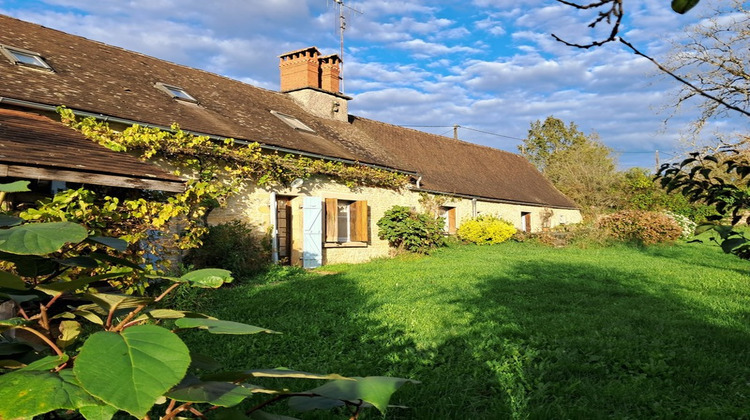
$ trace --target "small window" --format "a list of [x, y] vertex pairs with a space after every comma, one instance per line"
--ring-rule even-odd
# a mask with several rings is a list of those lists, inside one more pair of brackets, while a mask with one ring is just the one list
[[294, 117], [292, 116], [275, 111], [272, 110], [271, 113], [291, 127], [297, 130], [313, 134], [315, 134], [314, 130]]
[[175, 99], [187, 102], [197, 103], [199, 101], [192, 96], [188, 93], [182, 88], [176, 86], [164, 84], [165, 83], [158, 82], [155, 86], [159, 89], [170, 95], [174, 99]]
[[337, 207], [337, 242], [350, 242], [350, 208], [351, 202], [339, 200]]
[[42, 58], [40, 54], [30, 51], [25, 50], [3, 45], [1, 45], [0, 50], [13, 64], [38, 68], [53, 71], [52, 67]]
[[325, 235], [325, 242], [347, 243], [352, 242], [368, 242], [369, 238], [368, 219], [368, 208], [367, 201], [350, 201], [334, 199], [325, 199], [326, 222]]

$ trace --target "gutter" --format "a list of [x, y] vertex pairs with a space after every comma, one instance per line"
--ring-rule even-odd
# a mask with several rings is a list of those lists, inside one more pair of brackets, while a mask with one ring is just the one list
[[[364, 163], [348, 159], [332, 157], [314, 153], [301, 151], [278, 146], [269, 145], [257, 142], [262, 149], [278, 152], [293, 154], [310, 158], [338, 162], [353, 165], [361, 165], [373, 168], [415, 177], [419, 174], [415, 172], [401, 170], [375, 164]], [[135, 124], [149, 128], [156, 128], [162, 130], [172, 132], [171, 127], [164, 126], [101, 114], [71, 109], [75, 115], [82, 117], [91, 117], [106, 122], [110, 122], [128, 125], [135, 125]], [[4, 103], [15, 106], [44, 111], [49, 112], [57, 112], [57, 106], [0, 96], [0, 103]], [[207, 137], [216, 141], [223, 141], [228, 138], [215, 135], [187, 130], [182, 130], [186, 133], [195, 136]], [[251, 141], [241, 140], [234, 139], [236, 143], [244, 145], [255, 143]]]
[[520, 201], [504, 199], [498, 199], [472, 195], [455, 193], [448, 193], [439, 191], [420, 188], [415, 188], [411, 191], [426, 192], [424, 193], [436, 194], [460, 198], [466, 199], [477, 200], [494, 203], [512, 204], [536, 207], [553, 207], [561, 209], [574, 210], [580, 210], [580, 207], [560, 206], [554, 206], [547, 204], [532, 203]]

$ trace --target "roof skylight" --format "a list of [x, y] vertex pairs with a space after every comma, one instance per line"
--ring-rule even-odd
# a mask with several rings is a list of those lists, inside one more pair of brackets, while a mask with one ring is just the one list
[[297, 130], [313, 134], [315, 134], [314, 130], [296, 118], [292, 116], [275, 111], [272, 110], [271, 113], [291, 127]]
[[8, 58], [13, 64], [38, 68], [46, 70], [53, 71], [52, 67], [42, 58], [40, 54], [30, 51], [4, 45], [0, 45], [0, 52]]
[[179, 87], [158, 82], [155, 86], [159, 89], [170, 95], [174, 99], [188, 102], [197, 103], [198, 101], [184, 89]]

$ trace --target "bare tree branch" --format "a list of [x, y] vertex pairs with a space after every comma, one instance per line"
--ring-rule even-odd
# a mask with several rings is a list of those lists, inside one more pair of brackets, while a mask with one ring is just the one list
[[[612, 28], [608, 37], [602, 40], [596, 41], [586, 44], [573, 43], [562, 39], [553, 33], [552, 37], [558, 41], [568, 46], [584, 49], [588, 49], [594, 47], [598, 47], [610, 42], [616, 41], [624, 14], [623, 4], [623, 0], [603, 0], [586, 4], [580, 4], [563, 0], [557, 0], [558, 2], [575, 8], [581, 10], [600, 8], [609, 5], [609, 10], [600, 11], [597, 18], [587, 26], [594, 29], [600, 23], [604, 21], [608, 24], [612, 24]], [[614, 17], [614, 24], [611, 23]]]
[[649, 56], [639, 50], [630, 43], [619, 37], [620, 42], [632, 50], [635, 54], [645, 58], [654, 64], [663, 72], [689, 88], [696, 94], [704, 97], [731, 110], [738, 112], [746, 116], [750, 117], [750, 112], [728, 103], [721, 99], [696, 86], [687, 80], [674, 73]]
[[[673, 78], [685, 87], [685, 91], [680, 98], [680, 102], [694, 96], [700, 96], [708, 100], [704, 107], [704, 114], [712, 115], [716, 113], [719, 106], [723, 107], [749, 117], [750, 113], [736, 104], [739, 101], [731, 101], [726, 95], [722, 95], [723, 91], [746, 94], [744, 86], [738, 87], [731, 83], [718, 86], [701, 79], [701, 74], [695, 75], [701, 85], [696, 85], [639, 50], [632, 44], [618, 36], [622, 20], [624, 15], [623, 0], [602, 0], [583, 4], [564, 0], [555, 0], [560, 3], [581, 10], [604, 8], [609, 8], [600, 12], [597, 18], [588, 26], [592, 28], [604, 21], [612, 26], [609, 36], [603, 39], [584, 44], [567, 41], [554, 34], [550, 34], [554, 39], [568, 46], [583, 49], [588, 49], [602, 46], [610, 42], [618, 41], [629, 48], [632, 52], [652, 62], [659, 70]], [[729, 60], [714, 62], [706, 61], [706, 63], [714, 65], [718, 70], [730, 75], [736, 76], [736, 80], [743, 81], [749, 80], [744, 68], [744, 64], [731, 55]], [[719, 49], [724, 46], [729, 51], [732, 46], [727, 43], [713, 47]], [[701, 48], [705, 47], [697, 43]]]

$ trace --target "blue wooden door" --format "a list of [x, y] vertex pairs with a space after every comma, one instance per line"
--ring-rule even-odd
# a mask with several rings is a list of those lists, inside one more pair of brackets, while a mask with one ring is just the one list
[[322, 204], [322, 200], [318, 197], [304, 197], [303, 206], [303, 268], [314, 268], [322, 265]]

